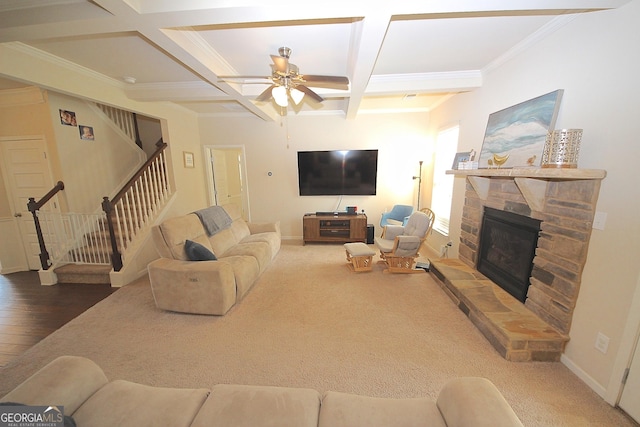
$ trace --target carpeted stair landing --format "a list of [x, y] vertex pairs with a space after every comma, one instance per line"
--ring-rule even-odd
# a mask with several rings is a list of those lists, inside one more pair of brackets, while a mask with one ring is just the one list
[[63, 266], [59, 267], [54, 270], [57, 276], [58, 283], [92, 284], [110, 284], [110, 278], [109, 274], [112, 269], [111, 265], [98, 265], [76, 264], [68, 264]]

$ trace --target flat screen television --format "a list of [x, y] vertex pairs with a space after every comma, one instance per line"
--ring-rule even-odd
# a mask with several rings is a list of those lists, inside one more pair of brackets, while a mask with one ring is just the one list
[[366, 150], [320, 151], [298, 151], [298, 160], [299, 195], [304, 196], [351, 195], [376, 195], [376, 190], [378, 150]]

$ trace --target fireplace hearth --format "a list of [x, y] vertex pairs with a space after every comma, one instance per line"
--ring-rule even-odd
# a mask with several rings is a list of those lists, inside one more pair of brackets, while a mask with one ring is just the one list
[[481, 229], [477, 268], [482, 273], [518, 300], [524, 303], [527, 296], [540, 227], [542, 221], [513, 213], [485, 207]]

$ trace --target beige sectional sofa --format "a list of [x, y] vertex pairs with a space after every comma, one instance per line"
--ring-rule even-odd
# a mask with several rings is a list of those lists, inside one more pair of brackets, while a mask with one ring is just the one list
[[[222, 207], [212, 207], [199, 211], [204, 213], [225, 211], [229, 222], [212, 234], [205, 227], [206, 222], [194, 213], [171, 218], [152, 228], [152, 237], [160, 258], [150, 263], [148, 269], [152, 291], [157, 307], [172, 311], [199, 314], [224, 315], [234, 304], [245, 296], [261, 273], [267, 268], [280, 250], [281, 241], [280, 222], [268, 223], [249, 223], [242, 219], [240, 210], [235, 204]], [[213, 253], [218, 260], [209, 261], [194, 261], [189, 258], [184, 246], [187, 241], [195, 242]]]
[[452, 380], [443, 387], [436, 401], [426, 398], [410, 398], [404, 399], [376, 398], [330, 391], [321, 394], [313, 389], [218, 384], [208, 388], [187, 389], [152, 387], [122, 380], [109, 381], [101, 369], [91, 360], [75, 356], [61, 356], [45, 366], [4, 397], [0, 401], [42, 406], [63, 405], [65, 415], [71, 415], [79, 427], [147, 426], [196, 427], [329, 427], [489, 427], [523, 426], [512, 409], [494, 385], [484, 378], [460, 378]]

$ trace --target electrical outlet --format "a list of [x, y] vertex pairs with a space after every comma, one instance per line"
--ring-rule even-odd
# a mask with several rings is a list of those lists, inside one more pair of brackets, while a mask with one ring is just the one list
[[607, 213], [605, 212], [597, 211], [594, 216], [592, 227], [592, 228], [600, 230], [604, 230], [606, 222], [607, 217]]
[[609, 341], [609, 337], [608, 337], [600, 332], [599, 332], [596, 339], [595, 344], [595, 348], [604, 354], [606, 354], [608, 349]]

